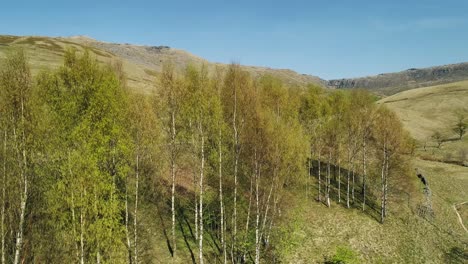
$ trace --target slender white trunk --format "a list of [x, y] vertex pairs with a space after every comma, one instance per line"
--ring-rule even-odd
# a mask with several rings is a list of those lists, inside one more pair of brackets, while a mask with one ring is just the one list
[[318, 156], [318, 201], [321, 202], [321, 149], [319, 149]]
[[[309, 183], [311, 176], [311, 159], [309, 159], [308, 162], [308, 177], [306, 181], [306, 198], [308, 201], [309, 193]], [[312, 155], [311, 156], [312, 158]]]
[[[127, 245], [128, 257], [128, 262], [131, 263], [132, 263], [132, 250], [130, 238], [129, 222], [129, 218], [128, 199], [128, 191], [126, 187], [125, 194], [125, 224]], [[128, 187], [128, 181], [127, 183], [127, 187]]]
[[351, 149], [352, 148], [348, 147], [348, 154], [347, 162], [348, 160], [347, 177], [347, 183], [346, 198], [346, 202], [347, 208], [350, 208], [350, 180], [351, 162]]
[[267, 222], [271, 196], [273, 192], [275, 182], [276, 174], [276, 169], [274, 169], [274, 173], [270, 189], [266, 203], [264, 217], [262, 223], [260, 239], [264, 236], [265, 232], [266, 222]]
[[280, 197], [278, 191], [279, 193], [278, 186], [276, 185], [277, 186], [274, 192], [274, 197], [273, 213], [271, 217], [271, 221], [270, 222], [269, 227], [266, 238], [266, 244], [268, 245], [271, 232], [276, 213], [277, 213], [277, 205]]
[[383, 157], [381, 173], [382, 192], [381, 195], [381, 223], [385, 222], [384, 221], [384, 201], [385, 185], [384, 181], [385, 177], [386, 156], [386, 145], [384, 142], [383, 151]]
[[[235, 156], [234, 173], [234, 203], [233, 222], [233, 238], [231, 250], [231, 251], [232, 256], [236, 247], [237, 235], [237, 188], [238, 184], [237, 180], [238, 166], [237, 144], [236, 142], [236, 152]], [[233, 258], [233, 263], [235, 263], [234, 259], [234, 255]]]
[[238, 183], [237, 179], [238, 167], [239, 152], [238, 139], [237, 116], [237, 89], [235, 86], [234, 91], [234, 104], [233, 119], [234, 141], [235, 154], [234, 175], [234, 197], [233, 220], [233, 236], [231, 250], [231, 254], [232, 262], [235, 263], [234, 251], [236, 247], [237, 235], [237, 193]]
[[[193, 180], [194, 192], [193, 190], [194, 196], [194, 203], [195, 233], [195, 241], [198, 242], [199, 240], [199, 212], [198, 207], [199, 209], [198, 190], [199, 192], [198, 188], [197, 175], [198, 173], [195, 169], [193, 172]], [[196, 134], [193, 130], [191, 141], [192, 139], [192, 145], [194, 148], [196, 153], [198, 150], [198, 146], [196, 143], [194, 135]], [[192, 123], [193, 122], [189, 121], [189, 125], [192, 130]]]
[[258, 264], [260, 261], [260, 241], [259, 226], [260, 218], [259, 193], [260, 173], [258, 163], [256, 150], [255, 153], [255, 179], [256, 185], [255, 183], [256, 201], [256, 215], [255, 236], [255, 246], [256, 250], [255, 259], [255, 263]]
[[339, 154], [340, 156], [340, 146], [338, 149], [338, 154], [337, 152], [338, 158], [338, 202], [341, 203], [341, 160]]
[[251, 177], [250, 182], [249, 200], [249, 202], [247, 216], [245, 230], [246, 235], [247, 235], [249, 227], [250, 220], [251, 208], [252, 203], [253, 189], [253, 177]]
[[138, 208], [139, 188], [139, 165], [140, 159], [139, 154], [137, 154], [136, 159], [136, 175], [135, 190], [135, 194], [134, 215], [134, 222], [133, 220], [134, 228], [134, 263], [137, 264], [138, 262], [138, 234], [137, 230], [138, 230], [137, 226], [138, 224], [137, 219]]
[[[250, 177], [250, 184], [249, 199], [249, 203], [246, 221], [245, 230], [244, 241], [247, 241], [247, 238], [250, 225], [251, 212], [252, 202], [253, 190], [253, 186], [254, 178], [256, 177], [255, 175]], [[243, 259], [245, 259], [246, 251], [244, 251], [243, 254]], [[256, 157], [253, 159], [256, 160]], [[254, 174], [256, 173], [255, 171]], [[256, 153], [255, 154], [256, 156]]]
[[326, 187], [326, 203], [329, 208], [330, 206], [330, 177], [331, 179], [330, 171], [331, 155], [331, 151], [329, 151], [329, 155], [327, 165], [327, 170]]
[[24, 188], [21, 200], [20, 216], [19, 229], [16, 236], [15, 255], [14, 264], [18, 264], [19, 262], [20, 254], [22, 246], [23, 240], [23, 230], [25, 215], [26, 208], [26, 204], [28, 193], [28, 184], [26, 180], [24, 183]]
[[1, 214], [2, 212], [1, 219], [1, 258], [2, 264], [5, 264], [5, 213], [6, 201], [5, 203], [6, 195], [6, 170], [7, 172], [6, 165], [7, 143], [7, 130], [4, 131], [4, 136], [3, 163], [3, 174], [2, 195], [2, 209]]
[[355, 160], [355, 155], [357, 155], [357, 151], [358, 147], [357, 148], [358, 140], [354, 140], [354, 146], [351, 158], [352, 183], [352, 200], [354, 205], [355, 199], [355, 163], [354, 158]]
[[[85, 261], [84, 260], [85, 256], [84, 251], [84, 214], [83, 209], [84, 211], [84, 207], [82, 204], [80, 211], [80, 253], [81, 251], [80, 258], [80, 263], [83, 264], [84, 264]], [[80, 196], [81, 196], [81, 203], [84, 203], [83, 196], [83, 191]], [[86, 194], [86, 190], [84, 190], [85, 195]]]
[[[25, 146], [24, 121], [24, 116], [22, 115], [23, 128], [22, 135], [22, 144], [23, 142], [22, 151], [22, 165], [20, 161], [20, 165], [21, 177], [23, 181], [23, 192], [20, 199], [20, 216], [18, 230], [16, 236], [15, 253], [14, 264], [18, 264], [20, 260], [20, 256], [23, 242], [23, 233], [25, 216], [26, 212], [26, 208], [28, 196], [28, 182], [26, 168], [27, 170], [27, 162]], [[23, 102], [22, 104], [22, 112], [23, 110]], [[15, 139], [16, 137], [16, 131], [15, 133]], [[19, 149], [17, 144], [18, 151]]]
[[198, 190], [197, 179], [197, 174], [195, 171], [194, 176], [194, 202], [195, 206], [194, 210], [195, 222], [195, 240], [198, 241], [199, 237], [199, 219], [198, 221], [199, 215], [199, 209], [198, 211], [199, 206], [198, 193], [197, 195]]
[[[78, 245], [76, 241], [77, 234], [76, 227], [76, 220], [74, 192], [74, 186], [72, 183], [70, 187], [69, 187], [71, 191], [71, 211], [72, 215], [73, 241], [75, 248], [77, 260], [79, 259], [79, 254]], [[71, 165], [70, 156], [70, 152], [68, 152], [68, 163], [70, 182], [74, 181], [73, 180], [73, 177]]]
[[200, 195], [199, 200], [200, 204], [199, 206], [200, 218], [199, 229], [200, 227], [199, 236], [199, 263], [202, 264], [204, 263], [203, 252], [203, 227], [204, 229], [203, 222], [203, 189], [204, 169], [205, 156], [204, 151], [204, 138], [203, 133], [202, 131], [201, 142], [201, 165], [199, 186], [200, 190]]
[[387, 194], [388, 186], [389, 168], [389, 164], [390, 154], [388, 153], [387, 152], [386, 159], [385, 177], [384, 182], [384, 202], [383, 213], [384, 217], [387, 217]]
[[173, 110], [171, 113], [171, 127], [172, 125], [171, 134], [171, 176], [172, 180], [171, 197], [171, 203], [172, 225], [172, 243], [173, 257], [175, 257], [176, 253], [176, 245], [175, 224], [175, 183], [176, 185], [175, 179], [176, 175], [175, 174], [175, 138], [176, 134], [175, 121], [175, 113]]
[[76, 256], [78, 260], [79, 258], [79, 254], [78, 245], [76, 239], [77, 234], [76, 227], [76, 218], [75, 209], [74, 194], [74, 190], [72, 189], [71, 197], [72, 207], [71, 209], [72, 213], [73, 238], [73, 242], [75, 246]]
[[226, 242], [225, 244], [224, 221], [224, 211], [223, 194], [223, 190], [222, 169], [222, 132], [220, 127], [219, 132], [219, 139], [218, 143], [219, 153], [219, 189], [220, 209], [221, 239], [221, 244], [223, 252], [223, 260], [225, 264], [227, 263]]
[[366, 171], [367, 163], [366, 158], [367, 154], [366, 145], [366, 139], [364, 136], [363, 141], [363, 201], [362, 208], [363, 212], [365, 210], [366, 198], [366, 187], [367, 169]]

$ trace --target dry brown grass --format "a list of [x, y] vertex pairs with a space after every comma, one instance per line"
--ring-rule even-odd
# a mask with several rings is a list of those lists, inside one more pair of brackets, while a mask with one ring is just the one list
[[468, 81], [415, 89], [406, 91], [382, 99], [377, 103], [384, 104], [391, 109], [396, 112], [406, 128], [415, 139], [422, 141], [429, 139], [434, 131], [439, 131], [449, 138], [455, 137], [454, 133], [449, 131], [452, 124], [455, 120], [455, 111], [460, 108], [468, 108]]

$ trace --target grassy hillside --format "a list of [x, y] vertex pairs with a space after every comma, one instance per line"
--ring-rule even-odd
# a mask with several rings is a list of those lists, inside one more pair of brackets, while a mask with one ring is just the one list
[[431, 133], [436, 130], [447, 132], [448, 129], [455, 120], [454, 112], [460, 108], [468, 108], [468, 81], [459, 82], [441, 85], [422, 88], [405, 91], [385, 98], [379, 101], [380, 104], [384, 104], [397, 113], [408, 131], [418, 140], [424, 140], [430, 137]]
[[[468, 158], [468, 136], [463, 137], [462, 140], [458, 140], [456, 134], [451, 130], [456, 121], [456, 116], [455, 112], [461, 109], [468, 110], [468, 81], [464, 81], [449, 84], [434, 86], [405, 91], [383, 99], [378, 102], [384, 104], [397, 113], [406, 128], [414, 138], [419, 141], [418, 155], [426, 159], [432, 159], [441, 161], [456, 162], [462, 162]], [[437, 143], [430, 137], [436, 132], [440, 132], [445, 141], [439, 149]]]
[[[185, 51], [172, 48], [165, 46], [143, 46], [127, 44], [110, 43], [102, 42], [86, 37], [81, 36], [65, 38], [42, 37], [24, 36], [26, 37], [0, 35], [0, 64], [2, 59], [9, 50], [17, 47], [21, 47], [25, 49], [29, 57], [33, 72], [36, 73], [43, 69], [52, 68], [57, 68], [62, 64], [64, 51], [68, 48], [72, 47], [82, 51], [86, 49], [93, 53], [100, 62], [110, 62], [118, 60], [123, 63], [123, 68], [127, 75], [129, 86], [137, 91], [145, 93], [150, 93], [154, 88], [156, 77], [161, 72], [163, 64], [167, 62], [172, 62], [178, 72], [182, 72], [188, 64], [193, 64], [198, 65], [205, 64], [210, 72], [213, 74], [217, 67], [222, 69], [227, 67], [227, 65], [218, 63], [209, 62], [202, 58], [196, 56]], [[325, 81], [317, 77], [304, 74], [300, 74], [288, 69], [273, 69], [264, 67], [246, 66], [242, 67], [255, 77], [260, 77], [267, 74], [274, 76], [289, 84], [302, 86], [311, 83], [325, 85]]]
[[[402, 189], [394, 186], [391, 191], [392, 195], [390, 202], [390, 216], [385, 224], [381, 225], [373, 216], [372, 209], [367, 209], [367, 213], [362, 212], [358, 200], [352, 210], [347, 209], [344, 203], [340, 204], [334, 202], [330, 209], [315, 200], [316, 192], [315, 187], [308, 198], [308, 202], [304, 203], [305, 193], [290, 195], [288, 200], [291, 207], [291, 213], [283, 217], [284, 229], [282, 233], [284, 243], [280, 248], [286, 263], [321, 263], [325, 260], [331, 258], [339, 248], [345, 248], [354, 253], [357, 263], [465, 263], [468, 259], [468, 235], [459, 223], [452, 205], [468, 200], [468, 193], [465, 189], [468, 185], [468, 170], [459, 166], [416, 159], [413, 165], [423, 169], [423, 173], [428, 180], [432, 191], [432, 200], [434, 212], [434, 218], [425, 218], [418, 215], [418, 208], [424, 201], [423, 188], [416, 176], [412, 179], [415, 189]], [[314, 187], [316, 183], [314, 178], [311, 183]]]

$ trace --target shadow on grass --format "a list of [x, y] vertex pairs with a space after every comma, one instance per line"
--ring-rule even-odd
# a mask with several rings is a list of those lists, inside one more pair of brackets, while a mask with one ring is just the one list
[[[195, 256], [188, 240], [188, 239], [187, 235], [183, 226], [184, 223], [188, 226], [191, 238], [193, 239], [191, 240], [195, 240], [192, 230], [192, 229], [183, 210], [181, 209], [179, 209], [179, 217], [176, 219], [178, 219], [179, 227], [183, 237], [185, 243], [187, 248], [189, 251], [191, 257], [192, 263], [196, 263], [196, 261]], [[182, 218], [183, 220], [180, 219]]]
[[174, 256], [173, 253], [174, 255], [173, 249], [171, 245], [170, 240], [167, 234], [166, 228], [164, 222], [163, 215], [162, 217], [161, 209], [158, 203], [155, 203], [157, 207], [157, 212], [160, 219], [161, 227], [163, 231], [164, 237], [165, 237], [167, 246], [170, 253], [172, 257]]
[[446, 253], [444, 257], [447, 264], [448, 263], [468, 263], [468, 251], [463, 249], [459, 247], [452, 247], [450, 251]]
[[[365, 208], [363, 211], [363, 187], [361, 175], [355, 173], [354, 178], [354, 198], [352, 194], [352, 171], [350, 171], [350, 189], [349, 194], [350, 204], [349, 208], [358, 209], [362, 211], [366, 215], [378, 222], [380, 222], [380, 205], [378, 204], [377, 197], [372, 193], [370, 189], [366, 188], [366, 199]], [[335, 201], [335, 203], [347, 209], [347, 178], [348, 170], [345, 168], [337, 168], [339, 167], [331, 164], [330, 173], [330, 200]], [[321, 199], [321, 203], [327, 206], [325, 193], [326, 189], [325, 181], [327, 173], [327, 164], [322, 162], [321, 169]], [[311, 177], [314, 177], [318, 182], [318, 161], [312, 161]], [[318, 186], [316, 183], [313, 188], [318, 196]], [[337, 177], [339, 170], [341, 174], [341, 177]], [[338, 193], [340, 193], [341, 202], [339, 202], [339, 197]], [[340, 183], [341, 189], [338, 188], [338, 183]], [[318, 201], [317, 195], [314, 200]]]

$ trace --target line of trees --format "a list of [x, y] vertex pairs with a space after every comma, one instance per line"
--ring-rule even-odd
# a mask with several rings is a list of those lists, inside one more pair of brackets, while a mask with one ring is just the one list
[[[304, 96], [301, 97], [300, 118], [310, 142], [310, 152], [309, 157], [313, 160], [309, 163], [309, 171], [317, 176], [317, 196], [316, 200], [330, 207], [332, 194], [336, 197], [336, 203], [345, 203], [347, 208], [359, 205], [364, 212], [371, 202], [374, 212], [380, 208], [380, 220], [382, 224], [387, 216], [389, 179], [396, 183], [404, 181], [408, 171], [407, 156], [411, 154], [410, 150], [412, 139], [402, 128], [401, 124], [395, 114], [386, 108], [375, 104], [374, 97], [366, 91], [358, 90], [347, 92], [340, 90], [329, 93], [318, 87], [309, 87]], [[369, 196], [373, 197], [369, 202]]]
[[[380, 205], [382, 224], [388, 213], [389, 184], [404, 170], [403, 154], [407, 137], [393, 112], [374, 104], [372, 96], [363, 91], [330, 91], [317, 87], [290, 87], [270, 76], [254, 79], [238, 65], [234, 64], [225, 69], [189, 66], [182, 72], [177, 72], [172, 64], [166, 64], [158, 78], [156, 92], [151, 95], [141, 95], [127, 88], [122, 63], [99, 64], [91, 55], [70, 50], [65, 53], [63, 66], [56, 70], [43, 72], [33, 79], [23, 51], [10, 54], [0, 73], [1, 160], [3, 168], [1, 180], [1, 263], [45, 262], [50, 263], [145, 263], [162, 257], [155, 254], [151, 247], [167, 247], [174, 262], [186, 262], [189, 257], [195, 263], [235, 263], [268, 261], [274, 251], [273, 233], [280, 227], [281, 216], [287, 209], [281, 204], [287, 192], [307, 186], [309, 192], [330, 207], [335, 193], [337, 202], [351, 207], [360, 192], [363, 211], [369, 200]], [[166, 244], [156, 241], [154, 233], [161, 230]], [[309, 185], [315, 181], [318, 190]]]

